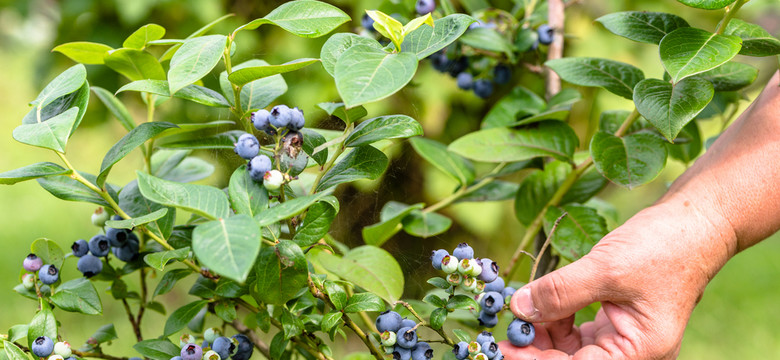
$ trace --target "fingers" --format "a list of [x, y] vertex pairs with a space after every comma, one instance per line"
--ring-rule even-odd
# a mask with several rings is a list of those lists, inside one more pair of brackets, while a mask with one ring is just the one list
[[582, 347], [580, 331], [574, 324], [575, 316], [573, 315], [565, 319], [557, 321], [545, 323], [544, 327], [549, 335], [555, 349], [557, 349], [568, 354], [573, 354]]

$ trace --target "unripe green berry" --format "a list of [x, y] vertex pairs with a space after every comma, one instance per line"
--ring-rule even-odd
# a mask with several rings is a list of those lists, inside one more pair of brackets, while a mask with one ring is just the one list
[[442, 271], [443, 271], [448, 274], [454, 273], [458, 269], [458, 265], [459, 261], [455, 256], [449, 255], [447, 255], [442, 258], [441, 267]]
[[475, 291], [476, 287], [476, 282], [477, 282], [475, 278], [468, 276], [464, 276], [462, 281], [460, 285], [463, 290], [471, 292]]
[[468, 346], [468, 350], [471, 355], [475, 355], [481, 352], [481, 345], [477, 342], [475, 341], [471, 341]]
[[476, 294], [484, 293], [484, 291], [486, 284], [485, 282], [481, 280], [477, 280], [476, 282], [476, 286], [474, 292]]
[[204, 338], [209, 344], [213, 344], [214, 340], [219, 337], [221, 336], [221, 331], [215, 328], [207, 328], [204, 332], [203, 334]]
[[383, 346], [383, 348], [384, 354], [388, 355], [392, 355], [392, 354], [394, 351], [394, 346]]
[[203, 355], [203, 359], [206, 360], [221, 360], [221, 358], [219, 355], [219, 354], [212, 350], [209, 350]]
[[53, 351], [55, 355], [59, 355], [63, 357], [64, 358], [70, 357], [72, 354], [71, 345], [67, 342], [58, 342], [54, 344], [54, 349]]
[[280, 171], [276, 170], [272, 170], [265, 173], [263, 180], [263, 185], [269, 190], [275, 190], [279, 189], [284, 182], [284, 175]]
[[487, 355], [483, 353], [478, 353], [480, 354], [474, 355], [474, 360], [489, 360], [488, 356]]
[[64, 360], [64, 359], [61, 355], [53, 354], [46, 359], [49, 360]]
[[109, 215], [107, 211], [102, 207], [98, 207], [92, 215], [91, 220], [94, 226], [101, 227], [105, 226], [105, 222], [109, 219]]
[[473, 268], [473, 264], [474, 262], [469, 259], [461, 259], [458, 265], [458, 272], [464, 275], [468, 275], [472, 272]]
[[481, 303], [482, 298], [486, 295], [485, 294], [483, 291], [482, 293], [480, 293], [475, 296], [475, 300], [477, 303]]
[[181, 335], [180, 340], [180, 347], [183, 347], [188, 344], [193, 344], [196, 342], [196, 338], [193, 335], [185, 333]]
[[474, 277], [476, 277], [480, 275], [482, 271], [482, 266], [480, 265], [480, 261], [472, 260], [471, 262], [472, 266], [472, 270], [467, 274]]
[[397, 338], [397, 334], [394, 332], [388, 331], [384, 331], [381, 335], [381, 342], [383, 346], [387, 346], [390, 347], [394, 346], [396, 343]]
[[447, 280], [450, 284], [455, 286], [459, 285], [462, 281], [462, 277], [460, 274], [456, 273], [452, 273], [447, 276]]
[[25, 288], [29, 290], [29, 289], [33, 289], [35, 285], [35, 278], [33, 274], [29, 273], [25, 273], [22, 277], [22, 283]]

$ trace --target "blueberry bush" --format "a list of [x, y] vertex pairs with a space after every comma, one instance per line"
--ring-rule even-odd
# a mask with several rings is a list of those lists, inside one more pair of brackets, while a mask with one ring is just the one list
[[[336, 6], [316, 0], [290, 1], [226, 34], [211, 34], [220, 18], [182, 39], [165, 38], [166, 29], [153, 23], [140, 27], [118, 47], [92, 42], [68, 42], [52, 49], [78, 63], [52, 79], [30, 104], [31, 109], [11, 135], [18, 142], [52, 151], [61, 162], [40, 162], [0, 174], [0, 183], [9, 185], [33, 179], [55, 198], [98, 205], [90, 221], [100, 229], [64, 249], [51, 239], [36, 239], [23, 263], [15, 292], [34, 301], [38, 311], [28, 324], [18, 324], [3, 334], [1, 358], [10, 360], [99, 358], [117, 360], [139, 355], [152, 360], [249, 360], [253, 355], [271, 359], [503, 359], [494, 331], [516, 347], [533, 343], [534, 325], [511, 317], [507, 304], [516, 288], [525, 284], [516, 275], [523, 256], [531, 260], [530, 280], [583, 256], [609, 231], [602, 210], [610, 205], [593, 199], [610, 182], [629, 189], [654, 181], [670, 158], [691, 163], [714, 138], [703, 139], [697, 123], [718, 116], [725, 126], [735, 117], [742, 90], [758, 78], [757, 68], [732, 60], [738, 55], [761, 57], [780, 55], [780, 41], [759, 26], [735, 18], [747, 0], [677, 0], [691, 7], [724, 13], [716, 29], [698, 29], [675, 14], [631, 11], [606, 14], [595, 21], [619, 37], [657, 46], [664, 77], [655, 80], [633, 65], [605, 58], [564, 57], [564, 9], [577, 1], [548, 0], [490, 4], [483, 0], [427, 0], [396, 2], [385, 11], [367, 9], [349, 32], [335, 32], [353, 19]], [[440, 275], [427, 280], [430, 289], [421, 301], [403, 297], [405, 278], [397, 259], [381, 247], [402, 231], [417, 238], [446, 237], [454, 222], [441, 211], [455, 203], [514, 200], [516, 219], [527, 229], [508, 263], [499, 264], [463, 242], [453, 249], [431, 249], [430, 264]], [[382, 208], [378, 222], [362, 228], [362, 246], [350, 247], [330, 233], [342, 202], [335, 189], [358, 180], [381, 178], [391, 161], [387, 145], [405, 141], [428, 164], [459, 183], [449, 195], [431, 204], [388, 201]], [[408, 86], [423, 65], [453, 77], [460, 89], [472, 91], [490, 107], [477, 130], [462, 134], [448, 145], [425, 136], [418, 120], [403, 114], [369, 114], [366, 104], [384, 101]], [[76, 170], [65, 154], [80, 149], [67, 143], [84, 118], [90, 100], [101, 103], [128, 132], [104, 155], [97, 175]], [[98, 316], [109, 298], [122, 303], [134, 332], [136, 354], [110, 354], [101, 347], [119, 336], [112, 324], [98, 326], [93, 336], [76, 350], [59, 335], [58, 311]], [[237, 60], [242, 33], [267, 30], [272, 25], [301, 38], [327, 37], [317, 54], [275, 65], [259, 59]], [[276, 101], [289, 87], [282, 74], [318, 64], [330, 77], [341, 98], [316, 104], [323, 113], [305, 114], [300, 108], [309, 98], [285, 105]], [[581, 139], [571, 124], [590, 119], [570, 119], [572, 105], [583, 98], [575, 87], [562, 88], [561, 82], [586, 87], [600, 87], [634, 104], [634, 111], [610, 110], [596, 115], [597, 132]], [[229, 111], [232, 119], [201, 122], [173, 121], [157, 118], [155, 110], [180, 100]], [[215, 167], [190, 153], [203, 149], [227, 153], [243, 164], [232, 169], [225, 187], [192, 183], [210, 176]], [[143, 167], [135, 170], [136, 179], [124, 185], [110, 183], [113, 168], [136, 149], [143, 154]], [[112, 91], [89, 84], [86, 65], [105, 66], [128, 80]], [[188, 292], [198, 299], [173, 310], [158, 300], [188, 277], [197, 278]], [[148, 310], [168, 315], [156, 334], [142, 334], [140, 324]], [[136, 94], [146, 109], [145, 117], [134, 116], [117, 96], [120, 92]], [[311, 128], [313, 116], [338, 119], [340, 131]], [[349, 335], [361, 340], [365, 349], [348, 354], [339, 346]], [[530, 91], [520, 79], [538, 78], [545, 86]], [[220, 86], [209, 89], [201, 79], [212, 74]], [[127, 290], [136, 278], [140, 292]], [[223, 325], [206, 328], [207, 319]]]

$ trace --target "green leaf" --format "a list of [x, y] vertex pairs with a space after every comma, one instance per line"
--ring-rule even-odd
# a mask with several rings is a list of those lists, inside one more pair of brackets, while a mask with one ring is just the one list
[[197, 300], [181, 307], [174, 311], [166, 321], [164, 328], [163, 336], [168, 336], [177, 332], [185, 327], [189, 321], [191, 321], [208, 302], [207, 300]]
[[[56, 177], [49, 177], [36, 179], [40, 186], [53, 195], [58, 198], [69, 201], [73, 201], [88, 202], [102, 206], [110, 206], [105, 200], [94, 192], [89, 188], [81, 183], [69, 177], [60, 176]], [[89, 174], [83, 173], [79, 173], [86, 178], [94, 184], [95, 177]]]
[[750, 56], [768, 56], [780, 54], [780, 41], [759, 25], [753, 24], [737, 19], [732, 19], [725, 29], [724, 34], [737, 36], [742, 39], [742, 47], [738, 54]]
[[155, 146], [168, 149], [233, 149], [239, 137], [246, 132], [239, 130], [233, 130], [209, 136], [160, 143], [155, 143]]
[[540, 212], [546, 208], [547, 204], [572, 170], [571, 165], [558, 161], [555, 161], [545, 164], [544, 170], [535, 170], [524, 178], [517, 192], [515, 199], [515, 215], [520, 222], [526, 226], [530, 224]]
[[143, 196], [150, 200], [160, 204], [180, 208], [192, 212], [210, 219], [227, 218], [230, 213], [228, 199], [224, 192], [216, 188], [209, 186], [177, 183], [157, 178], [139, 171], [137, 171], [138, 181], [138, 186]]
[[320, 103], [316, 105], [330, 115], [335, 116], [342, 120], [347, 124], [354, 122], [367, 115], [367, 111], [363, 106], [359, 106], [347, 109], [344, 103]]
[[599, 130], [593, 137], [590, 147], [596, 169], [606, 178], [617, 184], [631, 189], [649, 182], [658, 176], [665, 166], [667, 157], [667, 150], [663, 142], [657, 135], [650, 132], [639, 132], [622, 137], [618, 137]]
[[367, 311], [371, 311], [380, 312], [385, 310], [385, 305], [380, 297], [372, 293], [365, 292], [367, 293], [358, 293], [349, 298], [348, 304], [344, 308], [345, 313], [353, 313]]
[[372, 10], [366, 10], [366, 14], [372, 19], [374, 20], [373, 28], [383, 36], [391, 40], [392, 43], [398, 48], [402, 44], [404, 37], [403, 32], [404, 28], [403, 24], [391, 16], [380, 11]]
[[270, 344], [269, 353], [271, 359], [283, 359], [282, 356], [284, 356], [289, 340], [285, 338], [284, 334], [281, 330], [273, 337]]
[[[204, 105], [215, 107], [230, 107], [229, 103], [222, 95], [215, 91], [205, 87], [197, 85], [187, 85], [172, 96]], [[133, 91], [146, 92], [166, 97], [170, 97], [169, 86], [168, 82], [164, 80], [137, 80], [126, 85], [117, 90], [117, 94], [126, 91]]]
[[62, 310], [73, 312], [77, 312], [89, 315], [97, 315], [102, 314], [102, 304], [99, 296], [93, 284], [87, 278], [78, 278], [65, 282], [57, 287], [56, 291], [50, 298], [53, 303]]
[[659, 45], [660, 56], [664, 67], [671, 77], [673, 82], [676, 83], [690, 76], [698, 74], [717, 67], [727, 62], [739, 53], [741, 46], [741, 40], [738, 36], [714, 34], [697, 28], [685, 27], [673, 31], [663, 38]]
[[431, 314], [430, 319], [431, 327], [434, 329], [441, 329], [446, 320], [448, 313], [446, 309], [442, 308], [436, 308]]
[[450, 310], [460, 309], [467, 310], [471, 310], [480, 309], [479, 304], [470, 296], [458, 294], [450, 298], [446, 304], [446, 308]]
[[711, 82], [716, 92], [721, 91], [736, 91], [748, 86], [754, 82], [758, 75], [758, 69], [750, 65], [741, 63], [729, 62], [697, 76]]
[[382, 50], [383, 47], [376, 40], [350, 33], [336, 33], [329, 38], [322, 47], [320, 55], [323, 67], [330, 75], [335, 77], [335, 70], [336, 64], [343, 53], [348, 49], [357, 45], [364, 45], [377, 50]]
[[427, 280], [427, 284], [428, 283], [438, 288], [443, 289], [448, 289], [452, 286], [446, 279], [438, 277], [434, 277]]
[[175, 269], [167, 272], [163, 275], [160, 281], [152, 294], [152, 298], [166, 293], [173, 289], [176, 282], [194, 273], [189, 269]]
[[349, 16], [336, 7], [323, 2], [310, 0], [300, 0], [284, 3], [262, 18], [256, 19], [238, 28], [233, 32], [234, 34], [241, 30], [253, 30], [264, 24], [272, 24], [280, 27], [293, 34], [301, 37], [314, 38], [322, 36], [332, 31], [342, 24], [351, 20]]
[[316, 243], [327, 234], [338, 212], [334, 207], [327, 202], [321, 201], [311, 206], [306, 214], [302, 224], [297, 229], [295, 235], [292, 240], [301, 246], [309, 246]]
[[434, 21], [434, 27], [423, 26], [405, 36], [401, 48], [401, 52], [413, 52], [421, 60], [442, 49], [456, 40], [468, 30], [469, 25], [474, 22], [474, 18], [464, 14], [453, 14]]
[[118, 338], [115, 328], [113, 324], [108, 324], [100, 327], [91, 337], [99, 344], [105, 343], [114, 340]]
[[402, 296], [404, 284], [404, 277], [400, 267], [394, 257], [383, 249], [370, 245], [366, 245], [352, 249], [342, 257], [322, 252], [318, 258], [325, 269], [362, 288], [379, 296], [390, 304], [394, 303]]
[[333, 281], [328, 280], [323, 283], [324, 290], [337, 310], [342, 310], [347, 303], [347, 296], [346, 292], [342, 286], [337, 283]]
[[71, 42], [59, 45], [52, 49], [52, 52], [59, 52], [66, 56], [72, 60], [82, 64], [104, 64], [104, 58], [109, 51], [114, 50], [109, 46], [101, 43], [85, 42]]
[[27, 339], [27, 333], [29, 326], [28, 324], [18, 324], [20, 325], [15, 325], [11, 327], [8, 331], [8, 341], [13, 342], [23, 339]]
[[451, 177], [463, 185], [467, 185], [473, 182], [475, 178], [475, 171], [472, 163], [465, 159], [448, 151], [447, 146], [436, 141], [421, 137], [416, 137], [409, 140], [416, 153], [424, 158], [427, 162]]
[[475, 48], [494, 52], [503, 53], [510, 59], [514, 59], [514, 46], [507, 39], [494, 29], [486, 27], [476, 27], [465, 32], [458, 40], [462, 43]]
[[674, 85], [658, 79], [646, 79], [637, 84], [634, 95], [634, 102], [639, 113], [658, 129], [667, 140], [672, 141], [686, 124], [695, 118], [697, 114], [701, 112], [711, 100], [714, 94], [713, 86], [709, 81], [697, 78], [688, 78]]
[[587, 254], [596, 243], [607, 234], [606, 221], [593, 209], [585, 206], [577, 205], [567, 205], [561, 208], [557, 207], [549, 207], [544, 218], [544, 225], [545, 233], [549, 235], [551, 229], [555, 221], [562, 215], [565, 210], [568, 214], [561, 221], [551, 239], [551, 245], [559, 255], [569, 261], [574, 261]]
[[565, 123], [558, 121], [543, 121], [522, 129], [494, 128], [473, 132], [456, 140], [449, 145], [448, 150], [472, 160], [487, 162], [509, 162], [525, 160], [542, 156], [550, 156], [560, 160], [570, 161], [579, 140], [573, 130]]
[[237, 86], [242, 86], [253, 81], [274, 75], [290, 72], [300, 69], [319, 61], [319, 59], [309, 58], [301, 58], [279, 65], [265, 65], [241, 68], [235, 71], [228, 76], [229, 81]]
[[533, 115], [543, 111], [546, 107], [545, 101], [531, 91], [521, 86], [516, 86], [511, 92], [499, 100], [490, 110], [483, 120], [482, 125], [483, 129], [508, 126], [516, 122], [519, 117], [527, 115]]
[[302, 150], [314, 160], [318, 165], [323, 165], [327, 162], [328, 158], [328, 150], [324, 149], [314, 153], [314, 149], [326, 143], [325, 139], [322, 135], [317, 132], [307, 128], [305, 128], [300, 130], [303, 136]]
[[151, 54], [143, 50], [122, 48], [110, 51], [104, 58], [105, 65], [132, 81], [147, 79], [161, 80], [165, 80], [165, 72], [159, 61]]
[[64, 153], [66, 145], [77, 119], [79, 111], [79, 107], [74, 107], [43, 122], [31, 124], [22, 124], [14, 129], [12, 135], [15, 140], [25, 144], [45, 148]]
[[187, 259], [190, 251], [190, 247], [186, 247], [174, 250], [169, 250], [151, 253], [144, 256], [144, 262], [150, 266], [160, 271], [163, 271], [166, 264], [171, 260], [176, 260], [181, 261]]
[[[79, 90], [86, 81], [86, 68], [81, 64], [73, 66], [66, 70], [51, 81], [47, 85], [30, 104], [36, 107], [38, 111], [59, 98]], [[43, 121], [39, 119], [38, 122]]]
[[691, 7], [710, 10], [714, 10], [723, 8], [732, 3], [736, 0], [677, 0], [681, 3]]
[[268, 207], [268, 192], [261, 184], [251, 179], [245, 165], [242, 165], [235, 170], [230, 179], [228, 192], [231, 205], [237, 214], [245, 214], [251, 216], [257, 215]]
[[168, 208], [161, 208], [151, 213], [134, 218], [123, 220], [107, 220], [105, 225], [112, 228], [125, 229], [134, 229], [134, 228], [157, 220], [165, 216], [168, 212]]
[[602, 87], [617, 95], [628, 99], [632, 98], [633, 90], [637, 83], [644, 79], [644, 75], [641, 70], [629, 64], [611, 60], [597, 58], [575, 57], [573, 58], [564, 58], [547, 61], [545, 65], [553, 70], [564, 80], [571, 83], [582, 86], [597, 87]]
[[251, 270], [260, 248], [260, 229], [252, 218], [248, 215], [240, 214], [229, 218], [216, 220], [198, 225], [193, 232], [192, 248], [195, 254], [202, 263], [212, 270], [226, 277], [243, 283]]
[[[601, 113], [599, 120], [599, 129], [605, 132], [612, 134], [616, 133], [617, 131], [623, 123], [630, 116], [631, 112], [624, 110], [609, 110]], [[640, 117], [634, 121], [624, 134], [630, 134], [645, 129], [652, 128], [652, 125], [647, 122], [644, 118]]]
[[332, 329], [340, 324], [342, 319], [343, 313], [339, 311], [335, 311], [324, 315], [320, 325], [323, 332], [328, 332]]
[[257, 276], [257, 296], [259, 300], [269, 304], [283, 304], [294, 297], [302, 287], [306, 287], [308, 274], [307, 261], [300, 247], [290, 240], [282, 240], [274, 246], [265, 247], [258, 256], [256, 268]]
[[45, 238], [38, 238], [31, 245], [31, 252], [43, 260], [43, 264], [50, 264], [55, 265], [55, 267], [61, 270], [64, 259], [64, 255], [63, 251], [56, 242]]
[[383, 207], [380, 213], [380, 222], [363, 228], [362, 233], [365, 243], [369, 245], [380, 246], [398, 232], [402, 229], [401, 222], [405, 217], [413, 211], [421, 209], [424, 207], [422, 203], [415, 204], [410, 206], [405, 204], [393, 201], [389, 201]]
[[594, 168], [588, 170], [579, 177], [561, 200], [559, 204], [578, 203], [585, 203], [608, 185], [608, 181]]
[[696, 122], [692, 121], [687, 124], [680, 133], [680, 137], [677, 139], [684, 138], [688, 140], [682, 143], [667, 144], [668, 150], [670, 156], [687, 164], [692, 162], [701, 153], [703, 144], [700, 131]]
[[260, 227], [264, 227], [286, 219], [288, 219], [301, 213], [328, 194], [322, 193], [318, 193], [311, 195], [305, 196], [292, 199], [263, 211], [254, 217]]
[[475, 202], [498, 201], [513, 199], [519, 188], [519, 184], [512, 182], [497, 180], [494, 181], [475, 191], [473, 191], [459, 198], [456, 202]]
[[113, 166], [132, 151], [139, 146], [144, 145], [146, 141], [154, 137], [168, 129], [179, 127], [173, 123], [158, 121], [160, 122], [151, 122], [143, 123], [129, 132], [114, 145], [110, 149], [105, 156], [102, 162], [100, 172], [97, 178], [97, 186], [102, 187], [105, 183], [106, 179]]
[[136, 219], [144, 217], [162, 209], [167, 209], [166, 215], [154, 221], [145, 224], [144, 226], [151, 231], [166, 239], [170, 236], [174, 225], [176, 213], [174, 208], [165, 207], [142, 196], [136, 180], [133, 180], [123, 188], [120, 194], [118, 204], [129, 215]]
[[652, 44], [659, 44], [663, 37], [678, 28], [691, 26], [682, 18], [673, 14], [657, 12], [635, 11], [627, 11], [623, 12], [618, 12], [605, 15], [595, 20], [603, 25], [606, 29], [615, 34], [629, 39], [634, 41]]
[[424, 238], [431, 237], [445, 232], [452, 226], [452, 220], [445, 216], [435, 213], [425, 212], [417, 210], [412, 212], [402, 220], [404, 231], [411, 235]]
[[215, 305], [215, 314], [221, 319], [226, 322], [230, 323], [234, 321], [237, 316], [235, 303], [228, 301], [218, 301]]
[[[276, 99], [287, 91], [287, 85], [281, 74], [268, 77], [253, 81], [243, 86], [240, 94], [242, 110], [246, 112], [266, 107]], [[220, 75], [220, 88], [230, 104], [234, 106], [234, 98], [232, 86], [228, 78], [227, 73], [223, 71]], [[232, 67], [234, 72], [244, 68], [256, 66], [269, 66], [267, 62], [257, 59], [253, 59]]]
[[[232, 127], [237, 124], [233, 121], [227, 120], [218, 120], [202, 123], [183, 123], [177, 124], [178, 128], [169, 129], [157, 137], [158, 138], [172, 137], [173, 136], [187, 134], [203, 130], [219, 131], [223, 129]], [[153, 167], [160, 165], [155, 162], [154, 156], [158, 154], [156, 151], [153, 156], [152, 163]], [[174, 154], [182, 151], [172, 151]], [[184, 92], [183, 90], [176, 94]], [[189, 154], [190, 152], [183, 151]], [[171, 170], [169, 169], [165, 171]]]
[[335, 68], [336, 86], [341, 97], [348, 108], [384, 99], [402, 89], [413, 77], [417, 68], [417, 57], [410, 53], [389, 53], [364, 45], [359, 45], [348, 48], [339, 58]]
[[414, 119], [405, 115], [387, 115], [369, 119], [359, 124], [349, 135], [345, 141], [345, 145], [349, 147], [354, 147], [372, 143], [381, 140], [400, 138], [407, 138], [422, 135], [423, 131], [422, 126]]
[[61, 175], [66, 175], [71, 173], [71, 171], [62, 167], [57, 164], [49, 162], [40, 162], [20, 168], [1, 173], [0, 174], [0, 184], [11, 185], [19, 182], [37, 178]]
[[11, 342], [3, 340], [4, 353], [8, 360], [28, 360], [30, 359], [27, 354], [26, 354], [17, 346]]
[[[236, 15], [232, 14], [227, 14], [205, 25], [189, 35], [184, 39], [190, 39], [201, 36], [210, 30], [216, 25], [224, 20]], [[167, 60], [170, 60], [177, 50], [180, 48], [181, 44], [177, 44], [169, 48], [164, 54], [160, 56], [160, 62], [163, 62]]]
[[362, 179], [366, 179], [375, 180], [384, 172], [389, 163], [388, 159], [383, 152], [371, 146], [361, 146], [354, 149], [325, 174], [315, 190], [319, 192], [345, 182], [350, 182]]
[[28, 348], [31, 348], [34, 340], [41, 336], [46, 336], [52, 339], [57, 339], [57, 322], [53, 313], [45, 301], [40, 301], [43, 305], [42, 309], [37, 312], [29, 324], [27, 336]]
[[187, 40], [176, 52], [171, 59], [168, 75], [170, 93], [174, 94], [184, 87], [193, 83], [205, 76], [217, 65], [225, 49], [227, 38], [222, 35], [208, 35]]
[[144, 340], [133, 345], [133, 349], [143, 356], [153, 360], [169, 360], [173, 357], [180, 356], [180, 347], [172, 343], [166, 339], [154, 339], [150, 340]]
[[[446, 306], [447, 302], [443, 299], [437, 295], [433, 293], [429, 293], [424, 297], [422, 301], [429, 304], [434, 306], [435, 307], [440, 307], [442, 308]], [[446, 285], [448, 286], [443, 289], [450, 289], [448, 288], [452, 286], [445, 280]], [[444, 280], [440, 278], [435, 278], [433, 279], [437, 279]]]
[[566, 109], [553, 109], [536, 114], [531, 116], [523, 117], [520, 120], [508, 125], [512, 127], [527, 125], [539, 122], [545, 120], [555, 120], [564, 121], [569, 116], [570, 110]]
[[126, 107], [110, 92], [100, 87], [92, 86], [90, 88], [109, 110], [119, 121], [125, 129], [129, 131], [133, 129], [136, 125]]
[[124, 48], [142, 49], [146, 47], [149, 42], [155, 40], [162, 39], [165, 34], [165, 28], [156, 24], [148, 24], [141, 27], [129, 36], [126, 39], [123, 43]]

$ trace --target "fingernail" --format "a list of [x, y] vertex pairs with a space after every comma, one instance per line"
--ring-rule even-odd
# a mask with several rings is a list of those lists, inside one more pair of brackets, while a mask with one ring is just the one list
[[534, 306], [529, 287], [523, 287], [515, 293], [512, 299], [511, 310], [519, 317], [528, 320], [535, 316], [538, 311]]

